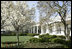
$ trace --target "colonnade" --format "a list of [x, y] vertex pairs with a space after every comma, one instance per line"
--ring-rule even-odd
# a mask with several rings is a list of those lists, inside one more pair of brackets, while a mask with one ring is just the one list
[[[61, 30], [61, 34], [59, 31], [58, 33], [58, 27], [60, 27], [55, 24], [57, 23], [53, 23], [53, 25], [51, 29], [52, 29], [52, 32], [50, 32], [50, 26], [48, 24], [44, 25], [42, 25], [41, 24], [40, 29], [38, 25], [36, 26], [32, 26], [29, 32], [32, 33], [37, 33], [38, 34], [39, 32], [40, 36], [42, 34], [48, 34], [46, 33], [52, 34], [61, 35], [59, 34], [64, 35], [63, 32], [65, 31]], [[60, 28], [62, 29], [63, 28], [61, 24]], [[41, 30], [40, 32], [38, 31]], [[71, 34], [71, 29], [70, 32]]]
[[39, 33], [38, 29], [39, 31], [39, 26], [32, 26], [29, 31], [31, 33], [37, 33], [38, 34]]

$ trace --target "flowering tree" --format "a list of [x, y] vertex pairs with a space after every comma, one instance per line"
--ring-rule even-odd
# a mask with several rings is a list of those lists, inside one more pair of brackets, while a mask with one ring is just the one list
[[[9, 24], [6, 23], [8, 19], [9, 20], [9, 6], [10, 6], [9, 4], [12, 4], [12, 2], [10, 2], [10, 3], [9, 2], [1, 1], [1, 29], [2, 29]], [[8, 3], [9, 3], [9, 4]]]
[[[66, 37], [66, 40], [68, 40], [69, 39], [69, 35], [70, 33], [68, 33], [66, 32], [66, 28], [67, 28], [67, 23], [66, 23], [67, 20], [66, 18], [69, 17], [66, 15], [71, 14], [71, 1], [40, 1], [38, 2], [38, 7], [39, 7], [39, 9], [45, 9], [40, 11], [44, 11], [42, 12], [43, 13], [43, 12], [47, 12], [44, 14], [53, 15], [54, 16], [54, 14], [56, 14], [56, 16], [59, 15], [60, 18], [61, 18], [61, 21], [63, 24], [64, 25], [64, 33]], [[51, 16], [48, 16], [47, 18], [51, 17]], [[56, 13], [57, 13], [57, 14]]]
[[1, 18], [2, 21], [5, 16], [6, 17], [8, 18], [6, 19], [4, 19], [5, 22], [1, 21], [3, 22], [1, 23], [5, 23], [7, 19], [8, 19], [9, 22], [11, 22], [7, 24], [11, 24], [14, 28], [15, 29], [18, 41], [18, 47], [19, 45], [19, 34], [20, 30], [21, 30], [25, 27], [26, 29], [25, 25], [26, 27], [28, 23], [31, 24], [31, 20], [32, 22], [34, 17], [35, 11], [35, 9], [34, 8], [30, 9], [29, 10], [27, 3], [26, 5], [26, 1], [20, 2], [22, 1], [16, 1], [16, 4], [15, 4], [11, 1], [2, 1], [1, 4], [1, 9], [2, 13], [1, 11], [1, 16], [2, 20]]

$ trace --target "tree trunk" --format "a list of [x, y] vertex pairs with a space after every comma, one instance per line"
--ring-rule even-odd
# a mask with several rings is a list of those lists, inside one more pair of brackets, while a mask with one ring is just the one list
[[19, 48], [19, 35], [18, 30], [16, 34], [17, 34], [17, 45]]
[[68, 29], [66, 24], [64, 24], [64, 33], [67, 41], [68, 39], [69, 41]]
[[67, 24], [67, 35], [66, 40], [70, 40], [70, 36], [69, 38], [70, 32], [70, 27], [69, 29]]
[[64, 33], [66, 36], [66, 25], [64, 23]]
[[66, 40], [70, 40], [70, 37], [68, 36], [66, 36]]

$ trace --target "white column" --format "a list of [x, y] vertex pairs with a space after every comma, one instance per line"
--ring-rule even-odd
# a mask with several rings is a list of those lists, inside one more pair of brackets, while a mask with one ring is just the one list
[[47, 23], [46, 32], [47, 33], [49, 33], [49, 30], [48, 25]]
[[37, 27], [37, 35], [38, 33], [38, 25]]
[[56, 26], [54, 22], [54, 26], [53, 31], [56, 31]]
[[70, 37], [71, 35], [71, 29], [70, 31]]
[[43, 26], [41, 26], [41, 34], [40, 35], [44, 34]]
[[32, 32], [32, 27], [31, 29], [31, 34]]
[[33, 33], [35, 33], [35, 25], [33, 28]]
[[29, 33], [31, 33], [30, 29], [29, 28]]

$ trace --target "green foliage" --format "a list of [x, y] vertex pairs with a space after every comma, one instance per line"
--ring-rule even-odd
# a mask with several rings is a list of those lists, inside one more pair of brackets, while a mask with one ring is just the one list
[[49, 34], [42, 34], [44, 35], [39, 35], [39, 38], [41, 38], [45, 36], [49, 36]]
[[35, 43], [41, 41], [37, 38], [33, 38], [28, 41], [33, 42]]
[[53, 38], [56, 38], [58, 36], [54, 35], [45, 34], [43, 35], [38, 36], [42, 39], [39, 41], [44, 42], [51, 42], [52, 37]]
[[41, 37], [39, 39], [35, 38], [29, 40], [32, 40], [34, 43], [35, 40], [39, 42], [50, 42], [51, 37], [52, 38], [56, 38], [58, 36], [54, 35], [45, 34], [43, 35], [38, 36]]
[[49, 42], [49, 39], [47, 38], [33, 38], [28, 41], [33, 42], [35, 43], [36, 42]]
[[9, 36], [9, 34], [1, 34], [1, 36]]
[[61, 39], [65, 39], [65, 36], [61, 35], [62, 36], [56, 36]]
[[21, 33], [18, 35], [23, 36], [27, 36], [28, 33]]
[[43, 35], [38, 36], [41, 38], [44, 37], [52, 38], [56, 38], [58, 36], [54, 35], [45, 34]]
[[51, 40], [51, 42], [63, 44], [65, 43], [65, 40], [57, 38], [55, 38]]
[[50, 42], [48, 37], [44, 37], [40, 39], [40, 42]]
[[28, 33], [27, 36], [33, 36], [38, 35], [40, 34], [32, 33]]
[[11, 32], [7, 33], [1, 34], [1, 36], [16, 36], [16, 32]]
[[69, 36], [70, 41], [71, 40], [71, 36]]
[[65, 40], [65, 36], [61, 36], [63, 35], [59, 36], [46, 34], [38, 36], [40, 37], [40, 42], [47, 42], [48, 44], [48, 42], [52, 43], [56, 43], [63, 44], [65, 48], [71, 47], [71, 41], [70, 40], [66, 41]]
[[50, 38], [56, 38], [58, 36], [54, 35], [51, 35]]
[[[38, 35], [40, 34], [32, 33], [24, 33], [20, 32], [19, 35], [20, 36], [33, 36]], [[1, 34], [1, 36], [16, 36], [16, 32], [9, 32], [11, 33]]]
[[67, 40], [67, 42], [66, 40], [64, 45], [69, 46], [67, 47], [71, 47], [71, 40]]
[[39, 38], [40, 38], [40, 42], [49, 42], [50, 36], [49, 34], [43, 34], [45, 35], [40, 35]]
[[13, 36], [16, 36], [16, 33], [14, 32], [9, 35]]

